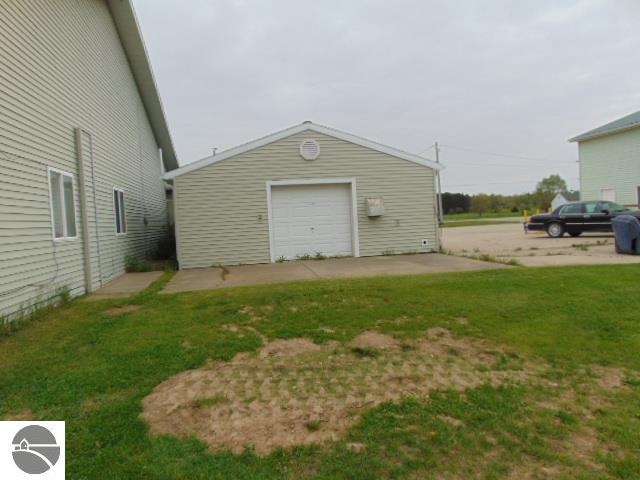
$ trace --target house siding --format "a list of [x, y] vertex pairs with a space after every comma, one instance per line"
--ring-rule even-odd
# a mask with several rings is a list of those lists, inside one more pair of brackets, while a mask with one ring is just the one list
[[601, 189], [615, 188], [617, 203], [629, 206], [638, 206], [638, 188], [640, 184], [640, 127], [632, 130], [580, 142], [579, 147], [581, 194], [581, 200], [590, 200], [599, 199]]
[[[432, 250], [438, 250], [434, 170], [399, 158], [316, 132], [305, 131], [222, 161], [179, 176], [174, 179], [174, 203], [178, 244], [178, 258], [181, 268], [207, 267], [220, 264], [265, 263], [270, 262], [270, 252], [266, 182], [271, 180], [356, 178], [360, 256], [380, 255], [387, 250], [399, 253], [421, 251], [421, 240], [427, 239]], [[321, 152], [319, 158], [313, 161], [304, 161], [299, 154], [299, 145], [303, 139], [317, 139]], [[375, 219], [367, 218], [366, 197], [383, 195], [385, 204], [385, 215]]]
[[[33, 0], [3, 0], [0, 4], [0, 184], [0, 315], [9, 315], [51, 297], [58, 288], [67, 288], [74, 296], [85, 292], [84, 256], [79, 191], [76, 187], [76, 219], [78, 239], [53, 242], [47, 168], [52, 167], [72, 174], [79, 183], [75, 130], [81, 128], [82, 162], [92, 172], [86, 184], [90, 240], [92, 286], [96, 288], [123, 273], [125, 255], [142, 256], [149, 253], [166, 228], [166, 207], [158, 148], [107, 3], [101, 0], [59, 0], [52, 2]], [[114, 187], [125, 189], [128, 235], [120, 237], [115, 235], [112, 191]]]

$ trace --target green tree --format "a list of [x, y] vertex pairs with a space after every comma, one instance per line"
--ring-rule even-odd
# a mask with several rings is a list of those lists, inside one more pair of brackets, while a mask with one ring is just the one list
[[567, 185], [564, 179], [558, 175], [554, 174], [542, 179], [537, 185], [534, 193], [536, 206], [542, 209], [546, 209], [550, 207], [551, 202], [557, 193], [563, 192], [567, 190]]
[[491, 199], [490, 195], [484, 194], [475, 194], [471, 199], [471, 212], [479, 214], [480, 217], [484, 213], [490, 210], [491, 206]]

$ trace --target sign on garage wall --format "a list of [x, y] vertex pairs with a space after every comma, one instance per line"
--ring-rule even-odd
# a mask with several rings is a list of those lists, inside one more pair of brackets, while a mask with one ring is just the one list
[[383, 197], [367, 197], [368, 217], [375, 217], [384, 215], [384, 202]]

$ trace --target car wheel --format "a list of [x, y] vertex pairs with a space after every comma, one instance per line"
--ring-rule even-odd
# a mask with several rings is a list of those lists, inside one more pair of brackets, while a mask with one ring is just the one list
[[580, 236], [582, 232], [569, 232], [570, 236], [572, 237], [576, 237]]
[[548, 224], [546, 228], [546, 231], [549, 237], [554, 238], [558, 238], [563, 236], [564, 234], [564, 230], [563, 225], [557, 222], [553, 222], [549, 224]]

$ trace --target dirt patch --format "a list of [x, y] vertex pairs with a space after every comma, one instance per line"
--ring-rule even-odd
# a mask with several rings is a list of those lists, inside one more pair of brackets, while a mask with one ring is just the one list
[[260, 321], [264, 319], [264, 317], [258, 314], [252, 306], [244, 306], [243, 308], [239, 310], [239, 313], [243, 314], [249, 317], [250, 321], [252, 322], [256, 322]]
[[104, 311], [105, 315], [112, 317], [134, 312], [138, 311], [142, 309], [142, 305], [126, 305], [124, 306], [111, 308]]
[[35, 416], [33, 412], [29, 409], [13, 412], [8, 413], [0, 418], [3, 421], [23, 421], [34, 420]]
[[308, 339], [302, 338], [294, 338], [296, 339], [280, 340], [276, 340], [267, 344], [260, 350], [259, 354], [260, 358], [273, 357], [283, 357], [294, 356], [308, 352], [317, 352], [322, 348]]
[[222, 324], [222, 329], [229, 332], [236, 333], [240, 331], [240, 329], [238, 325], [232, 324], [224, 324], [223, 326]]
[[362, 443], [356, 442], [350, 442], [352, 443], [347, 443], [346, 446], [347, 449], [356, 453], [360, 453], [366, 450], [366, 445]]
[[365, 349], [370, 348], [383, 350], [396, 347], [401, 343], [392, 337], [388, 335], [373, 331], [367, 331], [362, 333], [349, 342], [349, 346], [355, 348], [360, 348]]
[[597, 366], [592, 368], [597, 376], [599, 386], [605, 389], [616, 389], [625, 386], [625, 372], [622, 368]]
[[[539, 373], [540, 368], [512, 370], [486, 368], [487, 344], [475, 340], [455, 338], [446, 330], [440, 330], [440, 336], [412, 341], [410, 349], [404, 348], [393, 338], [376, 332], [366, 332], [347, 345], [333, 343], [319, 346], [306, 339], [277, 340], [266, 345], [257, 355], [239, 354], [231, 362], [213, 362], [200, 369], [187, 371], [174, 376], [159, 385], [144, 399], [141, 417], [149, 423], [152, 434], [195, 435], [210, 446], [211, 451], [228, 450], [238, 453], [251, 445], [260, 456], [277, 449], [336, 440], [357, 422], [363, 412], [384, 402], [401, 400], [406, 397], [426, 398], [431, 390], [452, 389], [460, 391], [487, 383], [496, 385], [508, 382], [528, 380]], [[353, 356], [353, 342], [364, 348], [377, 348], [381, 350], [377, 356]], [[449, 352], [450, 343], [467, 353], [460, 355]], [[207, 399], [222, 397], [228, 400], [223, 403], [210, 404]], [[495, 364], [499, 354], [496, 353], [489, 365]]]
[[460, 420], [453, 417], [448, 416], [444, 415], [439, 415], [438, 418], [444, 422], [456, 427], [458, 427], [464, 425], [464, 423]]

